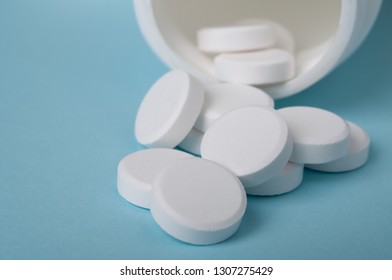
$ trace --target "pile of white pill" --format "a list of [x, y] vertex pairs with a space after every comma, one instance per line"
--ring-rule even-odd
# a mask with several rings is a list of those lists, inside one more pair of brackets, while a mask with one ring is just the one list
[[322, 109], [310, 107], [291, 107], [275, 110], [273, 100], [267, 93], [251, 85], [281, 82], [291, 78], [294, 72], [292, 51], [294, 43], [288, 31], [276, 23], [262, 20], [243, 22], [235, 26], [207, 28], [198, 33], [199, 48], [204, 52], [219, 53], [214, 60], [219, 80], [227, 82], [205, 86], [193, 76], [180, 69], [173, 70], [161, 77], [151, 88], [141, 104], [136, 117], [135, 135], [138, 142], [149, 148], [129, 155], [120, 161], [118, 168], [118, 190], [122, 197], [133, 204], [150, 210], [154, 219], [166, 233], [184, 242], [202, 245], [218, 243], [232, 236], [237, 230], [245, 213], [247, 202], [246, 194], [264, 196], [280, 195], [296, 189], [302, 183], [304, 167], [325, 172], [344, 172], [359, 168], [367, 162], [370, 140], [365, 131], [356, 125], [343, 119], [335, 114]]

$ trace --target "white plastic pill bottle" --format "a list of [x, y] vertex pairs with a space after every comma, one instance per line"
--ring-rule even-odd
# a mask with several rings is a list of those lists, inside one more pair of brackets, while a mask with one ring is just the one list
[[196, 46], [196, 33], [201, 28], [210, 26], [225, 25], [251, 19], [267, 19], [272, 20], [286, 27], [293, 35], [295, 41], [296, 73], [295, 78], [283, 83], [263, 87], [272, 97], [277, 98], [287, 97], [302, 91], [324, 77], [355, 51], [369, 32], [377, 16], [383, 0], [213, 0], [134, 0], [135, 11], [139, 25], [146, 40], [162, 61], [172, 68], [182, 68], [200, 79], [207, 84], [215, 82], [212, 57], [202, 53]]

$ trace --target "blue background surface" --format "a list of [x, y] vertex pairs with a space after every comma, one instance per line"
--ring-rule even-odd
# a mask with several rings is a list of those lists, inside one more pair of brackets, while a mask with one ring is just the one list
[[368, 131], [372, 140], [371, 156], [367, 165], [356, 172], [340, 174], [328, 174], [306, 171], [303, 186], [289, 194], [272, 198], [249, 198], [247, 213], [237, 234], [226, 242], [217, 245], [200, 247], [178, 242], [160, 230], [147, 211], [129, 204], [118, 195], [116, 188], [116, 170], [119, 160], [127, 154], [143, 148], [135, 141], [133, 130], [135, 114], [146, 91], [167, 69], [153, 54], [138, 31], [131, 0], [70, 0], [66, 1], [40, 0], [35, 1], [1, 0], [0, 5], [0, 259], [392, 259], [392, 34], [392, 1], [385, 1], [381, 14], [372, 32], [362, 47], [346, 63], [320, 82], [299, 95], [277, 102], [278, 107], [293, 105], [310, 105], [328, 109], [360, 125]]

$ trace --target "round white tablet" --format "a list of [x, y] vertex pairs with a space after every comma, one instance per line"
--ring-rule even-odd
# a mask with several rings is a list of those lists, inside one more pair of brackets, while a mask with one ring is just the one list
[[284, 194], [294, 190], [301, 184], [303, 179], [304, 165], [302, 164], [297, 164], [292, 162], [288, 162], [284, 169], [278, 173], [275, 177], [264, 183], [254, 187], [246, 188], [247, 194], [259, 196], [271, 196]]
[[311, 107], [286, 107], [277, 111], [283, 116], [287, 123], [294, 141], [294, 149], [290, 161], [307, 164], [318, 164], [332, 161], [342, 157], [348, 153], [349, 137], [349, 128], [346, 122], [340, 117], [333, 113], [322, 109]]
[[369, 154], [370, 140], [369, 136], [363, 129], [351, 122], [347, 122], [349, 126], [350, 130], [349, 146], [349, 150], [347, 155], [341, 158], [334, 161], [323, 164], [310, 164], [306, 165], [307, 168], [319, 171], [328, 172], [344, 172], [353, 170], [358, 168], [362, 166], [367, 162]]
[[195, 128], [192, 128], [191, 130], [185, 138], [178, 146], [180, 148], [195, 155], [200, 155], [200, 148], [202, 139], [204, 135], [204, 133]]
[[204, 132], [220, 117], [224, 114], [230, 111], [241, 107], [252, 106], [274, 107], [274, 100], [266, 93], [260, 89], [246, 85], [236, 84], [220, 83], [209, 86], [205, 90], [205, 97], [203, 106], [200, 114], [196, 122], [195, 127], [200, 131]]
[[246, 195], [240, 181], [229, 171], [216, 163], [194, 157], [173, 162], [158, 174], [153, 185], [153, 198], [151, 206], [151, 212], [155, 220], [163, 230], [172, 236], [184, 242], [201, 245], [218, 243], [232, 236], [238, 228], [246, 208]]
[[277, 22], [267, 19], [247, 19], [249, 20], [244, 20], [239, 22], [239, 24], [268, 24], [272, 29], [275, 35], [276, 42], [275, 43], [274, 48], [283, 49], [288, 51], [292, 53], [294, 53], [295, 47], [295, 41], [293, 36], [291, 32], [284, 26]]
[[221, 81], [235, 83], [254, 85], [263, 85], [284, 82], [294, 77], [295, 73], [295, 69], [294, 56], [287, 51], [275, 48], [260, 51], [243, 53], [227, 54], [222, 54], [215, 57], [214, 61], [216, 77]]
[[197, 40], [199, 49], [204, 52], [211, 53], [236, 52], [245, 51], [250, 51], [273, 46], [275, 42], [275, 35], [270, 25], [264, 21], [260, 23], [248, 24], [241, 24], [229, 26], [207, 27], [198, 31], [197, 36]]
[[204, 95], [204, 88], [200, 81], [193, 77], [183, 70], [172, 70], [157, 81], [148, 92], [141, 104], [136, 117], [135, 132], [137, 141], [142, 144], [149, 147], [172, 148], [178, 145], [185, 137], [194, 125], [203, 105]]
[[286, 123], [282, 117], [273, 108], [251, 106], [253, 107], [243, 107], [232, 111], [224, 115], [220, 118], [206, 131], [201, 144], [201, 157], [211, 160], [223, 165], [239, 177], [245, 187], [252, 187], [267, 181], [276, 175], [287, 163], [291, 154], [293, 143]]
[[167, 149], [150, 149], [148, 150], [143, 150], [130, 154], [121, 160], [118, 166], [118, 171], [117, 186], [119, 194], [128, 201], [138, 206], [145, 208], [150, 208], [151, 192], [152, 184], [158, 171], [174, 160], [193, 157], [192, 155], [177, 150]]

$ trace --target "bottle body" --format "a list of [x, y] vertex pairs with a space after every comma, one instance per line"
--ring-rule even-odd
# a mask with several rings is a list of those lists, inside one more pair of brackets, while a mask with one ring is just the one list
[[285, 26], [293, 33], [296, 43], [294, 52], [297, 62], [296, 77], [286, 82], [262, 87], [275, 99], [287, 97], [302, 91], [323, 78], [354, 52], [361, 44], [370, 30], [378, 14], [383, 0], [333, 0], [329, 1], [321, 0], [297, 0], [293, 1], [273, 0], [212, 0], [187, 1], [179, 0], [134, 0], [135, 11], [139, 25], [145, 38], [158, 57], [171, 68], [182, 68], [200, 79], [206, 84], [216, 82], [212, 61], [212, 57], [202, 53], [196, 46], [196, 33], [199, 28], [250, 19], [265, 18], [279, 23]]

